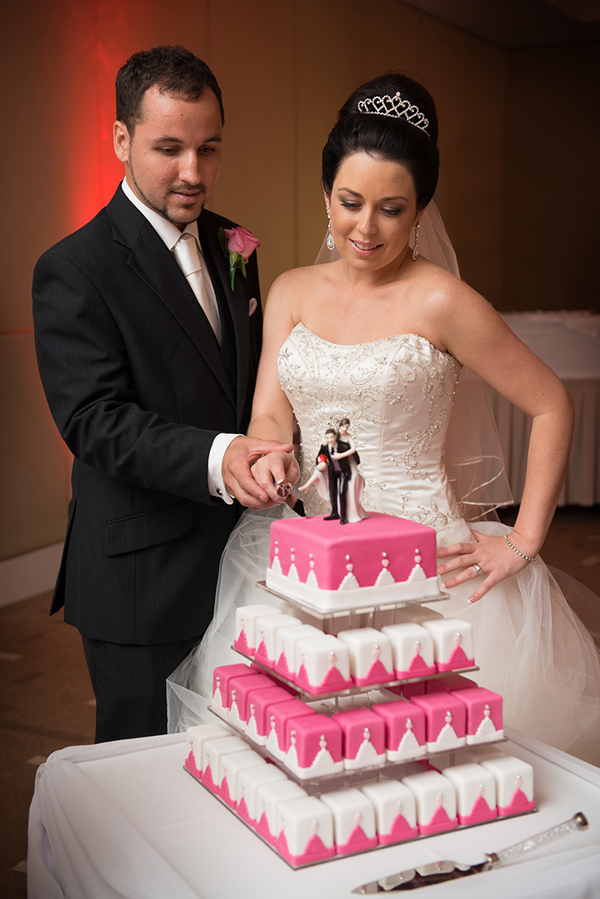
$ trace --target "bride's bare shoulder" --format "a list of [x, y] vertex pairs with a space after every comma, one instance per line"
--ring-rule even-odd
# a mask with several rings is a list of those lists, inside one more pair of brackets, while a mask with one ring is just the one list
[[302, 289], [309, 285], [314, 286], [315, 284], [322, 283], [326, 274], [327, 265], [311, 265], [288, 270], [284, 272], [275, 279], [272, 287], [278, 290], [291, 290]]

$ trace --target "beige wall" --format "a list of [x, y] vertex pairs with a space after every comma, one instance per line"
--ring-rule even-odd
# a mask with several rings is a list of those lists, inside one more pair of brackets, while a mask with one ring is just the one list
[[[441, 130], [442, 173], [437, 197], [460, 259], [463, 276], [500, 308], [554, 305], [591, 305], [578, 299], [592, 296], [591, 254], [577, 270], [577, 292], [563, 264], [560, 283], [549, 277], [552, 292], [540, 292], [535, 269], [525, 279], [520, 273], [533, 230], [562, 204], [556, 229], [549, 228], [556, 245], [567, 231], [570, 242], [586, 197], [582, 184], [575, 197], [562, 161], [562, 145], [548, 140], [543, 146], [545, 169], [534, 159], [535, 178], [530, 180], [517, 138], [508, 132], [517, 125], [527, 139], [547, 132], [546, 117], [553, 113], [551, 93], [564, 65], [581, 80], [579, 52], [510, 54], [392, 0], [254, 0], [180, 0], [175, 8], [161, 0], [23, 0], [5, 14], [1, 80], [5, 94], [0, 167], [5, 212], [0, 235], [5, 252], [0, 284], [1, 482], [0, 560], [62, 539], [66, 520], [69, 457], [49, 417], [35, 369], [30, 301], [31, 270], [39, 253], [88, 219], [111, 195], [121, 174], [112, 153], [113, 83], [118, 66], [133, 52], [160, 43], [181, 43], [207, 60], [221, 83], [226, 105], [225, 156], [211, 206], [248, 226], [262, 241], [260, 261], [264, 293], [276, 275], [289, 267], [313, 262], [327, 223], [319, 184], [320, 152], [340, 105], [359, 83], [391, 67], [420, 75], [437, 100]], [[523, 81], [536, 108], [533, 120], [517, 104]], [[560, 195], [547, 191], [544, 171], [563, 173]], [[578, 108], [574, 117], [590, 146], [590, 123]], [[533, 183], [540, 210], [529, 211], [527, 197]]]

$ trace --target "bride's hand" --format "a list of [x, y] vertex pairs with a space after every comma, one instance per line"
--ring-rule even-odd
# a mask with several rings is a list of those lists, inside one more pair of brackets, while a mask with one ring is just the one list
[[[470, 530], [477, 543], [458, 543], [438, 550], [437, 557], [441, 559], [452, 556], [456, 558], [437, 567], [437, 573], [443, 578], [446, 574], [460, 569], [459, 573], [442, 583], [447, 588], [473, 580], [473, 586], [477, 588], [467, 601], [473, 603], [479, 600], [494, 586], [506, 578], [522, 570], [531, 563], [510, 548], [502, 536], [491, 536]], [[518, 544], [518, 534], [513, 541], [512, 534], [508, 538], [517, 546], [525, 545], [523, 538]], [[481, 570], [481, 574], [475, 569], [476, 564]], [[527, 550], [521, 550], [528, 555]]]
[[287, 453], [274, 451], [264, 455], [252, 465], [251, 472], [256, 482], [268, 495], [273, 504], [278, 505], [286, 502], [294, 485], [298, 480], [300, 475], [300, 469], [293, 453]]

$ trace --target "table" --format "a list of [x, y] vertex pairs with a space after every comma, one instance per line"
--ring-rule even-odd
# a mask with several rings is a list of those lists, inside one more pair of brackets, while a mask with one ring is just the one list
[[[575, 504], [589, 507], [600, 502], [600, 315], [586, 312], [568, 311], [564, 312], [516, 312], [503, 314], [504, 320], [523, 342], [528, 346], [559, 376], [573, 397], [575, 405], [575, 429], [566, 480], [559, 501], [559, 505]], [[524, 485], [530, 422], [527, 416], [494, 391], [490, 392], [515, 503], [520, 502]]]
[[510, 742], [502, 747], [535, 766], [537, 813], [508, 820], [498, 820], [466, 831], [450, 833], [294, 871], [182, 769], [187, 750], [186, 735], [179, 734], [64, 749], [54, 753], [38, 770], [30, 815], [28, 869], [28, 899], [217, 899], [303, 899], [310, 898], [347, 899], [358, 885], [418, 864], [445, 858], [471, 863], [481, 861], [484, 852], [501, 849], [567, 819], [580, 810], [588, 817], [590, 828], [557, 841], [521, 863], [465, 879], [428, 887], [422, 899], [500, 899], [593, 899], [600, 896], [600, 770], [509, 729]]

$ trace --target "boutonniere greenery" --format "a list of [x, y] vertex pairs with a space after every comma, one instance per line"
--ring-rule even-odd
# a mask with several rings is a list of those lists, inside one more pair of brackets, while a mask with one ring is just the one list
[[246, 264], [249, 258], [256, 248], [260, 246], [260, 241], [255, 238], [249, 230], [239, 226], [231, 229], [220, 228], [218, 234], [220, 244], [229, 263], [230, 284], [233, 291], [236, 270], [240, 268], [245, 278], [246, 274]]

